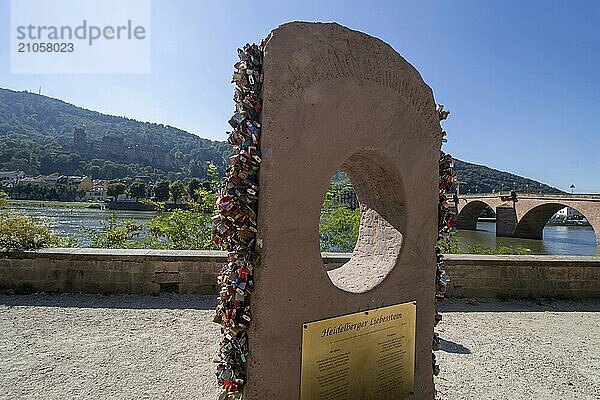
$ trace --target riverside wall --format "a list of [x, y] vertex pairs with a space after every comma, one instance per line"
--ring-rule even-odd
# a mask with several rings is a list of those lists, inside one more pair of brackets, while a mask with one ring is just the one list
[[[0, 292], [11, 293], [36, 292], [121, 294], [157, 294], [163, 292], [174, 292], [184, 294], [214, 295], [217, 291], [216, 272], [226, 260], [226, 253], [218, 251], [183, 251], [111, 249], [48, 249], [32, 252], [14, 253], [0, 257]], [[600, 298], [600, 257], [558, 256], [527, 256], [513, 255], [499, 256], [477, 255], [448, 255], [446, 259], [447, 271], [451, 278], [448, 290], [448, 297], [493, 297], [508, 298], [549, 297], [572, 298]], [[333, 253], [323, 253], [323, 263], [326, 270], [338, 268], [349, 259], [349, 254]]]

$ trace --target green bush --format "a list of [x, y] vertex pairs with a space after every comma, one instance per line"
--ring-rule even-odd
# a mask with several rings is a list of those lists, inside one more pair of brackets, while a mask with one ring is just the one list
[[113, 214], [109, 220], [103, 223], [102, 227], [98, 230], [88, 229], [92, 247], [103, 248], [138, 248], [144, 246], [137, 245], [140, 243], [139, 238], [145, 226], [137, 224], [133, 221], [129, 220], [119, 220], [116, 214]]
[[209, 216], [206, 214], [188, 210], [177, 210], [167, 215], [160, 215], [149, 221], [149, 228], [150, 236], [142, 243], [147, 247], [162, 249], [191, 250], [213, 250], [218, 249], [212, 240], [212, 223]]
[[340, 201], [342, 194], [351, 187], [348, 183], [339, 183], [333, 182], [327, 190], [321, 212], [319, 232], [320, 232], [320, 246], [322, 251], [352, 252], [358, 238], [360, 218], [360, 209], [352, 209]]
[[60, 238], [46, 226], [38, 223], [32, 217], [6, 212], [0, 213], [0, 252], [9, 252], [30, 250], [34, 250], [47, 247], [65, 247], [73, 244], [71, 240]]
[[[138, 224], [130, 220], [119, 220], [115, 213], [100, 229], [89, 229], [92, 247], [101, 248], [142, 248], [188, 250], [213, 250], [218, 249], [212, 240], [212, 223], [208, 214], [202, 212], [202, 206], [192, 202], [193, 210], [176, 210], [170, 213], [160, 214], [153, 218], [145, 224]], [[157, 209], [162, 210], [161, 203], [156, 203]]]
[[497, 247], [488, 247], [480, 245], [468, 245], [466, 252], [468, 254], [474, 254], [497, 255], [527, 255], [531, 254], [531, 249], [519, 247], [501, 245]]
[[526, 255], [531, 254], [531, 249], [527, 248], [502, 245], [495, 247], [490, 247], [479, 245], [467, 245], [465, 249], [461, 244], [461, 239], [457, 236], [452, 236], [450, 240], [442, 240], [437, 243], [443, 254], [470, 254], [493, 255]]

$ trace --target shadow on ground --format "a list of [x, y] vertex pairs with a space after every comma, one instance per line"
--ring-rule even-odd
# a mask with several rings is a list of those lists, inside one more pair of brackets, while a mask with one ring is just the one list
[[468, 348], [462, 345], [448, 340], [442, 339], [440, 339], [441, 346], [441, 350], [448, 353], [461, 354], [471, 354], [471, 350]]
[[0, 305], [12, 307], [21, 306], [56, 307], [95, 308], [126, 309], [198, 309], [203, 310], [214, 309], [216, 302], [216, 296], [203, 296], [168, 294], [163, 294], [155, 296], [141, 295], [106, 295], [78, 294], [42, 294], [12, 295], [0, 294]]

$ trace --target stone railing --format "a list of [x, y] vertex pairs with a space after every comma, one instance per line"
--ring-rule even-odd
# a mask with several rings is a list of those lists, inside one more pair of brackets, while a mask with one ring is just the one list
[[[226, 260], [225, 252], [214, 251], [110, 250], [106, 249], [46, 249], [41, 251], [10, 254], [0, 258], [0, 291], [17, 293], [22, 292], [72, 292], [114, 294], [126, 293], [143, 294], [156, 294], [162, 292], [212, 295], [217, 293], [216, 272]], [[600, 298], [600, 257], [448, 255], [446, 263], [451, 280], [448, 290], [449, 297], [503, 297], [512, 298], [537, 297]], [[327, 270], [334, 269], [349, 260], [349, 254], [323, 253], [323, 262]]]
[[[530, 199], [549, 200], [589, 201], [596, 202], [600, 201], [600, 194], [589, 194], [551, 193], [543, 194], [533, 193], [527, 193], [517, 192], [518, 198]], [[503, 192], [489, 193], [472, 193], [459, 195], [460, 198], [470, 200], [468, 199], [491, 198], [499, 198], [504, 196], [509, 197], [512, 193], [509, 191], [501, 191]]]

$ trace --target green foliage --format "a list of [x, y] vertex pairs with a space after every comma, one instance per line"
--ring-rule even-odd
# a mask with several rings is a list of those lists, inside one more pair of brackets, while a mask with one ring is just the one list
[[167, 215], [160, 215], [152, 219], [149, 223], [150, 238], [146, 240], [146, 245], [152, 248], [165, 249], [190, 250], [213, 250], [217, 249], [212, 240], [211, 231], [211, 221], [208, 215], [188, 210], [176, 210]]
[[210, 214], [215, 212], [215, 205], [217, 196], [215, 192], [210, 190], [202, 189], [197, 190], [198, 201], [194, 205], [197, 211], [200, 212]]
[[339, 182], [332, 182], [327, 190], [321, 212], [320, 221], [320, 243], [321, 251], [352, 252], [358, 237], [360, 217], [360, 209], [352, 209], [347, 205], [340, 202], [340, 198], [344, 192], [351, 187], [349, 183]]
[[156, 183], [154, 188], [154, 192], [156, 200], [160, 202], [165, 202], [169, 199], [170, 193], [170, 182], [166, 180], [161, 180]]
[[46, 226], [38, 223], [31, 217], [13, 213], [3, 212], [0, 215], [0, 252], [9, 252], [30, 250], [34, 250], [47, 247], [67, 247], [75, 244], [70, 240], [61, 238], [54, 233]]
[[171, 197], [176, 204], [180, 198], [181, 199], [186, 193], [186, 188], [182, 181], [178, 180], [173, 182], [169, 185], [169, 189]]
[[460, 160], [455, 160], [455, 170], [457, 171], [460, 184], [460, 193], [486, 193], [515, 190], [522, 193], [561, 193], [560, 190], [545, 184], [526, 178], [518, 176], [514, 174], [493, 169], [486, 166], [468, 163]]
[[141, 180], [135, 180], [130, 186], [128, 190], [129, 195], [137, 200], [146, 196], [147, 192], [146, 184]]
[[469, 245], [467, 247], [466, 254], [475, 254], [498, 255], [527, 255], [531, 254], [531, 249], [519, 247], [501, 245], [496, 247], [488, 247], [480, 245]]
[[120, 220], [114, 213], [109, 220], [103, 223], [101, 230], [87, 229], [90, 235], [92, 247], [103, 248], [141, 248], [140, 236], [143, 232], [144, 226], [129, 220]]
[[493, 255], [527, 255], [531, 254], [531, 249], [520, 247], [502, 245], [495, 247], [490, 247], [479, 245], [468, 245], [463, 248], [460, 237], [456, 236], [452, 236], [450, 240], [441, 240], [438, 244], [443, 254], [470, 254]]
[[458, 254], [462, 253], [461, 248], [461, 243], [460, 238], [454, 235], [448, 240], [443, 239], [437, 242], [442, 254]]
[[210, 162], [207, 167], [208, 178], [201, 183], [201, 188], [196, 190], [196, 194], [197, 198], [195, 206], [196, 210], [199, 212], [211, 214], [215, 212], [215, 205], [217, 197], [217, 193], [221, 184], [216, 166]]
[[[213, 210], [215, 193], [201, 189], [198, 192], [198, 203], [191, 202], [193, 210], [176, 210], [170, 213], [162, 213], [152, 219], [146, 224], [141, 225], [129, 220], [119, 220], [115, 214], [98, 230], [89, 230], [93, 247], [106, 248], [144, 248], [190, 250], [213, 250], [217, 249], [212, 240], [211, 220], [208, 214], [204, 212], [205, 205], [210, 203]], [[164, 208], [164, 203], [148, 201], [157, 207], [161, 212]]]
[[[0, 169], [21, 170], [30, 175], [58, 173], [68, 175], [87, 175], [95, 179], [118, 179], [130, 176], [147, 175], [154, 179], [183, 179], [194, 176], [203, 179], [207, 178], [207, 160], [211, 160], [223, 172], [231, 147], [226, 143], [207, 140], [179, 129], [161, 124], [145, 123], [126, 118], [106, 115], [80, 108], [56, 99], [31, 93], [0, 89]], [[87, 139], [79, 144], [73, 142], [74, 129], [85, 125]]]
[[107, 185], [107, 196], [111, 197], [115, 199], [120, 195], [125, 194], [127, 190], [127, 186], [123, 183], [121, 182], [112, 182]]
[[51, 185], [47, 185], [28, 182], [24, 183], [20, 182], [10, 187], [10, 193], [11, 197], [19, 199], [40, 200], [69, 201], [75, 201], [82, 198], [85, 194], [85, 191], [79, 190], [77, 186], [64, 184]]
[[7, 196], [8, 195], [4, 192], [0, 191], [0, 208], [5, 208], [8, 203]]
[[188, 192], [192, 201], [197, 202], [199, 197], [197, 191], [201, 188], [201, 184], [199, 180], [197, 178], [193, 178], [189, 180], [188, 185]]
[[204, 182], [208, 183], [209, 187], [213, 189], [217, 188], [220, 183], [220, 178], [219, 174], [218, 169], [214, 163], [210, 162], [207, 165], [207, 171], [206, 169], [207, 178]]

